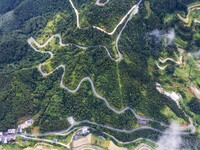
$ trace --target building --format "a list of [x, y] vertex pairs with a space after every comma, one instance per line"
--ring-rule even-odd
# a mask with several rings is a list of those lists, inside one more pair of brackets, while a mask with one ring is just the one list
[[88, 127], [83, 127], [82, 130], [81, 134], [83, 134], [84, 135], [89, 133], [90, 131], [89, 132]]
[[30, 119], [25, 122], [27, 124], [31, 124], [31, 126], [34, 122], [33, 119]]
[[22, 132], [22, 128], [17, 128], [17, 133], [21, 134]]
[[67, 118], [68, 122], [72, 125], [76, 123], [72, 116], [71, 116]]
[[74, 135], [73, 140], [77, 140], [78, 139], [78, 135]]
[[24, 123], [19, 125], [18, 128], [24, 129], [29, 127], [33, 125], [34, 122], [33, 119], [30, 119], [24, 122]]
[[171, 99], [171, 100], [175, 101], [178, 106], [179, 106], [179, 99], [182, 97], [180, 96], [175, 92], [170, 93], [165, 91], [162, 87], [161, 84], [157, 83], [156, 84], [156, 88], [160, 93], [165, 95]]
[[3, 136], [3, 132], [0, 132], [0, 136]]
[[146, 122], [148, 121], [139, 119], [138, 122], [139, 125], [146, 125], [148, 123]]
[[136, 15], [139, 11], [139, 5], [136, 5], [135, 9], [133, 10], [132, 15]]
[[4, 144], [7, 144], [8, 143], [7, 138], [6, 136], [4, 139], [3, 137], [1, 142]]
[[56, 144], [58, 140], [54, 138], [53, 140], [53, 144], [54, 142]]
[[11, 136], [7, 137], [7, 143], [10, 143], [16, 140], [16, 136]]
[[16, 133], [16, 129], [8, 129], [8, 134], [15, 134]]
[[168, 96], [168, 97], [177, 103], [177, 105], [179, 105], [179, 101], [180, 97], [177, 93], [173, 92], [172, 93], [166, 92], [164, 92], [164, 95]]
[[25, 137], [21, 140], [25, 142], [29, 140], [27, 139], [29, 138]]

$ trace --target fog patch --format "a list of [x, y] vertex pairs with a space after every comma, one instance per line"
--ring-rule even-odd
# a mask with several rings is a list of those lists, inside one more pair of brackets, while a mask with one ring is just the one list
[[171, 45], [173, 43], [175, 36], [175, 32], [173, 28], [172, 30], [171, 30], [166, 34], [165, 35], [166, 39], [167, 38], [168, 43], [166, 44]]
[[173, 42], [175, 37], [175, 33], [174, 29], [172, 29], [167, 32], [165, 32], [161, 30], [156, 29], [154, 30], [150, 32], [149, 31], [149, 35], [154, 37], [157, 42], [159, 42], [163, 39], [166, 39], [167, 41], [167, 45], [171, 45]]
[[156, 150], [181, 150], [182, 139], [181, 137], [180, 126], [175, 122], [173, 122], [170, 126], [164, 133], [160, 138], [157, 143], [158, 146]]
[[149, 35], [155, 37], [153, 38], [157, 38], [155, 39], [159, 41], [162, 39], [162, 33], [163, 35], [162, 31], [161, 31], [157, 29], [153, 30], [153, 31], [149, 33]]

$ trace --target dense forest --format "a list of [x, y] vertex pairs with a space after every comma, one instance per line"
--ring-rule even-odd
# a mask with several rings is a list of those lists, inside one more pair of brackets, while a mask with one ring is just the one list
[[[82, 1], [76, 0], [75, 5], [80, 12], [80, 23], [83, 27], [83, 29], [76, 28], [76, 16], [69, 2], [61, 0], [10, 0], [9, 2], [5, 0], [0, 0], [0, 7], [0, 107], [0, 130], [6, 130], [17, 126], [18, 121], [23, 117], [30, 116], [34, 118], [35, 122], [34, 126], [39, 126], [40, 132], [56, 131], [66, 129], [69, 125], [66, 117], [73, 116], [77, 121], [88, 120], [121, 129], [131, 129], [137, 126], [137, 120], [129, 110], [119, 115], [115, 113], [106, 106], [105, 102], [98, 98], [94, 95], [89, 82], [84, 82], [76, 93], [70, 93], [60, 87], [59, 85], [63, 70], [59, 69], [55, 73], [43, 78], [38, 69], [39, 64], [46, 61], [42, 68], [46, 72], [51, 72], [61, 64], [67, 65], [64, 80], [65, 85], [71, 89], [75, 89], [83, 77], [90, 76], [93, 81], [98, 93], [107, 99], [111, 106], [119, 111], [128, 106], [140, 114], [166, 123], [170, 123], [170, 117], [162, 113], [163, 107], [168, 107], [176, 116], [188, 122], [188, 119], [180, 108], [174, 102], [170, 101], [156, 90], [155, 86], [155, 82], [148, 73], [148, 66], [147, 62], [150, 57], [157, 59], [162, 51], [163, 44], [156, 42], [147, 34], [154, 29], [167, 30], [171, 28], [175, 28], [176, 18], [165, 25], [164, 21], [165, 17], [178, 11], [187, 14], [187, 5], [196, 0], [147, 0], [141, 4], [138, 14], [132, 18], [121, 36], [119, 43], [119, 48], [124, 58], [118, 63], [114, 62], [108, 57], [104, 48], [100, 47], [92, 47], [84, 51], [72, 45], [68, 47], [60, 47], [56, 39], [40, 51], [51, 51], [55, 53], [54, 57], [51, 61], [48, 55], [35, 52], [27, 43], [27, 39], [33, 36], [38, 41], [46, 42], [53, 34], [59, 33], [63, 38], [63, 43], [74, 43], [86, 46], [103, 45], [107, 46], [112, 56], [116, 58], [116, 52], [115, 41], [123, 25], [121, 25], [114, 35], [110, 36], [92, 28], [93, 25], [103, 27], [110, 32], [136, 1], [132, 0], [115, 1], [110, 4], [108, 8], [101, 8], [93, 5], [95, 1], [86, 0]], [[149, 139], [156, 139], [159, 134], [151, 131], [143, 131], [128, 135], [108, 131], [117, 138], [124, 141], [148, 135]], [[195, 113], [199, 113], [199, 103], [194, 99], [187, 105], [190, 107], [196, 105], [190, 109]], [[143, 3], [149, 2], [149, 7]], [[117, 5], [121, 3], [124, 5]]]

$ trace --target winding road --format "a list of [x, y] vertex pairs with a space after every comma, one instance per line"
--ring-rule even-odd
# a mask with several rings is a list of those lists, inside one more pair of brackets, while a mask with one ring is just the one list
[[164, 59], [159, 58], [159, 61], [162, 63], [166, 63], [167, 61], [171, 61], [177, 64], [177, 65], [181, 65], [182, 64], [182, 60], [183, 58], [184, 57], [180, 56], [178, 61], [176, 61], [172, 58], [168, 58]]
[[[177, 64], [178, 65], [182, 65], [183, 63], [183, 56], [180, 56], [178, 61], [176, 61], [172, 58], [168, 58], [164, 59], [159, 58], [159, 62], [163, 64], [167, 62], [167, 61], [171, 61]], [[157, 67], [161, 70], [165, 70], [167, 66], [168, 67], [170, 65], [160, 66], [157, 61], [156, 62]]]
[[[103, 128], [109, 129], [110, 130], [119, 132], [124, 133], [130, 134], [136, 131], [143, 130], [152, 130], [160, 133], [164, 133], [164, 132], [164, 131], [162, 131], [158, 129], [148, 126], [140, 126], [136, 128], [128, 130], [123, 129], [119, 129], [109, 126], [101, 124], [94, 122], [92, 122], [88, 120], [81, 120], [83, 121], [78, 121], [76, 122], [68, 128], [66, 130], [54, 132], [49, 132], [41, 134], [40, 133], [36, 134], [23, 134], [24, 136], [37, 137], [41, 136], [54, 135], [65, 136], [71, 133], [72, 131], [70, 130], [80, 129], [78, 128], [72, 129], [76, 126], [78, 126], [82, 124], [87, 123], [92, 125], [99, 126]], [[183, 132], [188, 129], [189, 129], [193, 130], [194, 126], [190, 125], [189, 126], [183, 127], [180, 128], [180, 131], [183, 131], [179, 134], [183, 135], [187, 135], [192, 133], [194, 132]], [[165, 132], [165, 133], [167, 132], [165, 130]], [[62, 134], [63, 133], [65, 134]]]
[[[92, 27], [103, 32], [109, 35], [113, 35], [116, 31], [120, 25], [122, 25], [128, 16], [131, 15], [131, 16], [137, 14], [139, 9], [139, 7], [140, 3], [144, 0], [140, 0], [138, 3], [133, 6], [121, 20], [115, 27], [112, 32], [107, 32], [103, 29], [99, 27], [95, 26]], [[80, 20], [79, 13], [77, 9], [72, 1], [73, 0], [69, 0], [71, 5], [75, 12], [77, 20], [77, 28], [81, 28], [80, 25]], [[108, 0], [104, 3], [100, 3], [100, 0], [97, 0], [95, 4], [98, 6], [104, 6], [111, 0]]]
[[[79, 48], [83, 49], [87, 49], [93, 47], [103, 47], [106, 51], [108, 55], [113, 61], [117, 62], [121, 61], [123, 57], [119, 50], [118, 45], [121, 35], [126, 27], [128, 23], [131, 19], [133, 15], [134, 15], [138, 12], [139, 6], [139, 4], [143, 1], [141, 0], [137, 3], [137, 4], [133, 6], [120, 22], [117, 25], [114, 30], [110, 33], [106, 33], [106, 31], [102, 31], [105, 33], [111, 35], [113, 35], [119, 26], [124, 23], [125, 19], [126, 21], [124, 25], [120, 31], [115, 42], [115, 44], [118, 54], [119, 57], [116, 59], [112, 57], [109, 51], [106, 46], [99, 45], [97, 46], [83, 46], [77, 45], [72, 43], [64, 44], [60, 35], [61, 34], [56, 34], [52, 36], [43, 44], [38, 43], [33, 37], [29, 38], [27, 41], [30, 46], [37, 52], [48, 54], [50, 55], [50, 59], [52, 59], [54, 55], [51, 51], [43, 51], [36, 49], [39, 48], [43, 48], [47, 46], [54, 38], [58, 38], [60, 46], [65, 47], [71, 45], [73, 45]], [[124, 108], [126, 109], [121, 110], [117, 110], [110, 105], [106, 98], [105, 98], [99, 94], [97, 92], [93, 83], [93, 82], [90, 77], [85, 77], [83, 78], [75, 89], [70, 89], [64, 85], [63, 81], [65, 74], [66, 68], [65, 70], [65, 65], [61, 65], [56, 68], [52, 72], [46, 73], [42, 71], [42, 66], [47, 62], [42, 62], [44, 63], [39, 64], [38, 70], [43, 76], [47, 76], [55, 72], [57, 70], [62, 68], [63, 72], [60, 83], [60, 86], [65, 89], [69, 92], [74, 93], [78, 91], [82, 83], [86, 81], [90, 82], [94, 95], [98, 98], [104, 101], [107, 107], [111, 110], [117, 114], [121, 114], [128, 110], [130, 110], [137, 119], [149, 121], [158, 123], [162, 126], [166, 127], [170, 127], [162, 122], [154, 120], [153, 119], [138, 115], [134, 110], [129, 107]], [[87, 123], [109, 129], [114, 131], [126, 133], [131, 133], [140, 130], [148, 129], [163, 133], [163, 131], [153, 128], [154, 127], [144, 126], [139, 127], [129, 130], [124, 130], [115, 128], [105, 125], [100, 124], [86, 120], [82, 120], [82, 121], [77, 122], [69, 127], [69, 128], [63, 131], [56, 132], [52, 132], [41, 134], [27, 134], [23, 136], [42, 136], [56, 134], [60, 134], [64, 132], [69, 132], [74, 126], [79, 125], [83, 123]], [[77, 18], [77, 28], [80, 28], [79, 19], [79, 14], [72, 1], [73, 0], [69, 0], [76, 14]], [[132, 143], [142, 139], [142, 138], [129, 142], [121, 142], [121, 144], [123, 144]], [[114, 137], [110, 135], [110, 137], [117, 141], [118, 140]], [[182, 134], [191, 134], [188, 132], [182, 132]], [[93, 27], [99, 30], [101, 30], [101, 29], [97, 27]], [[126, 20], [127, 16], [129, 18]], [[62, 145], [63, 144], [61, 142], [60, 145]], [[68, 145], [63, 145], [65, 147]], [[106, 134], [105, 131], [104, 134]]]
[[[96, 26], [94, 26], [92, 27], [103, 32], [109, 35], [113, 35], [116, 31], [120, 25], [122, 25], [128, 16], [129, 16], [129, 18], [127, 22], [126, 21], [126, 25], [128, 22], [132, 17], [134, 15], [138, 13], [140, 3], [144, 0], [140, 0], [137, 4], [132, 7], [128, 12], [121, 20], [116, 26], [113, 30], [112, 32], [108, 32], [101, 28]], [[123, 32], [122, 29], [121, 31]]]
[[[156, 122], [163, 126], [168, 127], [168, 125], [166, 125], [162, 122], [156, 121], [152, 119], [137, 115], [135, 111], [129, 107], [124, 108], [126, 109], [120, 110], [120, 111], [113, 108], [109, 103], [106, 98], [105, 98], [99, 94], [97, 92], [93, 83], [93, 82], [90, 77], [87, 77], [83, 78], [75, 89], [70, 89], [64, 85], [63, 80], [65, 76], [65, 65], [61, 65], [59, 66], [51, 72], [47, 73], [46, 73], [42, 71], [42, 67], [46, 62], [39, 64], [39, 71], [43, 76], [47, 76], [53, 73], [57, 70], [61, 68], [63, 69], [63, 72], [60, 83], [60, 86], [65, 89], [69, 92], [73, 93], [77, 92], [84, 81], [89, 81], [91, 85], [94, 95], [98, 98], [102, 99], [105, 103], [107, 107], [117, 114], [121, 114], [128, 110], [130, 110], [134, 115], [137, 119], [149, 121]], [[48, 59], [52, 59], [53, 57], [53, 53], [49, 51], [41, 51], [34, 47], [33, 42], [37, 47], [42, 48], [48, 45], [48, 44], [54, 37], [58, 37], [60, 40], [59, 42], [61, 46], [67, 46], [70, 44], [63, 44], [60, 35], [56, 34], [57, 35], [54, 35], [45, 43], [41, 45], [35, 41], [32, 37], [29, 39], [28, 40], [29, 45], [37, 52], [46, 53], [50, 55], [50, 58]], [[108, 52], [108, 56], [111, 57], [109, 52], [107, 51]], [[116, 60], [114, 61], [119, 61], [119, 58]], [[123, 27], [121, 31], [125, 30], [124, 29]], [[127, 21], [126, 23], [128, 23]], [[116, 43], [118, 43], [117, 41]], [[118, 39], [119, 41], [119, 38]]]

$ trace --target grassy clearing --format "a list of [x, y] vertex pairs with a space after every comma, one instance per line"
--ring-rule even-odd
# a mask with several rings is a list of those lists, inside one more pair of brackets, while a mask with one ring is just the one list
[[186, 124], [187, 126], [187, 122], [181, 118], [177, 117], [175, 113], [173, 113], [172, 109], [171, 111], [169, 107], [165, 107], [162, 111], [161, 109], [161, 113], [162, 113], [170, 118], [170, 120], [172, 123], [175, 119], [179, 124], [183, 124], [181, 125]]
[[175, 37], [174, 41], [179, 47], [183, 47], [184, 49], [187, 45], [187, 43], [188, 42], [184, 41], [178, 37]]
[[[75, 2], [76, 8], [78, 9], [80, 16], [80, 23], [83, 27], [84, 28], [88, 27], [87, 25], [93, 26], [97, 26], [102, 28], [109, 32], [111, 32], [115, 27], [121, 20], [136, 2], [135, 0], [122, 0], [119, 2], [115, 1], [111, 1], [104, 7], [102, 7], [96, 6], [94, 1], [90, 2], [86, 1], [80, 2], [79, 3]], [[119, 4], [120, 2], [120, 6]]]
[[147, 11], [147, 14], [145, 18], [149, 18], [151, 16], [152, 12], [151, 8], [150, 7], [150, 2], [149, 1], [145, 1], [144, 3], [146, 11]]
[[104, 148], [108, 148], [110, 141], [108, 140], [103, 140], [99, 137], [96, 135], [92, 135], [92, 138], [91, 143], [95, 145], [97, 145]]
[[[199, 61], [194, 58], [189, 52], [183, 52], [182, 54], [181, 50], [179, 55], [178, 53], [173, 52], [173, 56], [169, 56], [175, 60], [178, 60], [180, 54], [182, 57], [183, 57], [183, 63], [180, 65], [175, 65], [174, 63], [170, 63], [169, 61], [166, 62], [162, 65], [168, 65], [169, 67], [173, 67], [174, 69], [172, 73], [168, 73], [166, 70], [162, 71], [155, 67], [154, 68], [156, 60], [150, 59], [148, 60], [150, 74], [153, 78], [154, 77], [157, 82], [159, 82], [166, 91], [170, 92], [174, 91], [180, 93], [182, 97], [180, 101], [181, 107], [184, 108], [185, 112], [192, 116], [194, 122], [198, 122], [199, 118], [198, 116], [194, 115], [192, 115], [191, 111], [188, 107], [188, 103], [191, 99], [195, 97], [194, 93], [192, 93], [190, 88], [192, 84], [199, 88], [200, 83], [199, 76], [200, 71], [199, 66]], [[178, 117], [170, 111], [170, 109], [166, 107], [161, 112], [173, 120], [177, 120], [180, 124], [188, 124], [184, 120]], [[177, 39], [176, 37], [175, 42], [177, 45], [177, 47], [182, 47], [187, 46], [185, 42], [178, 38]], [[166, 58], [168, 55], [166, 50], [164, 50], [164, 51], [161, 55], [162, 58]], [[155, 72], [157, 72], [155, 77]]]

